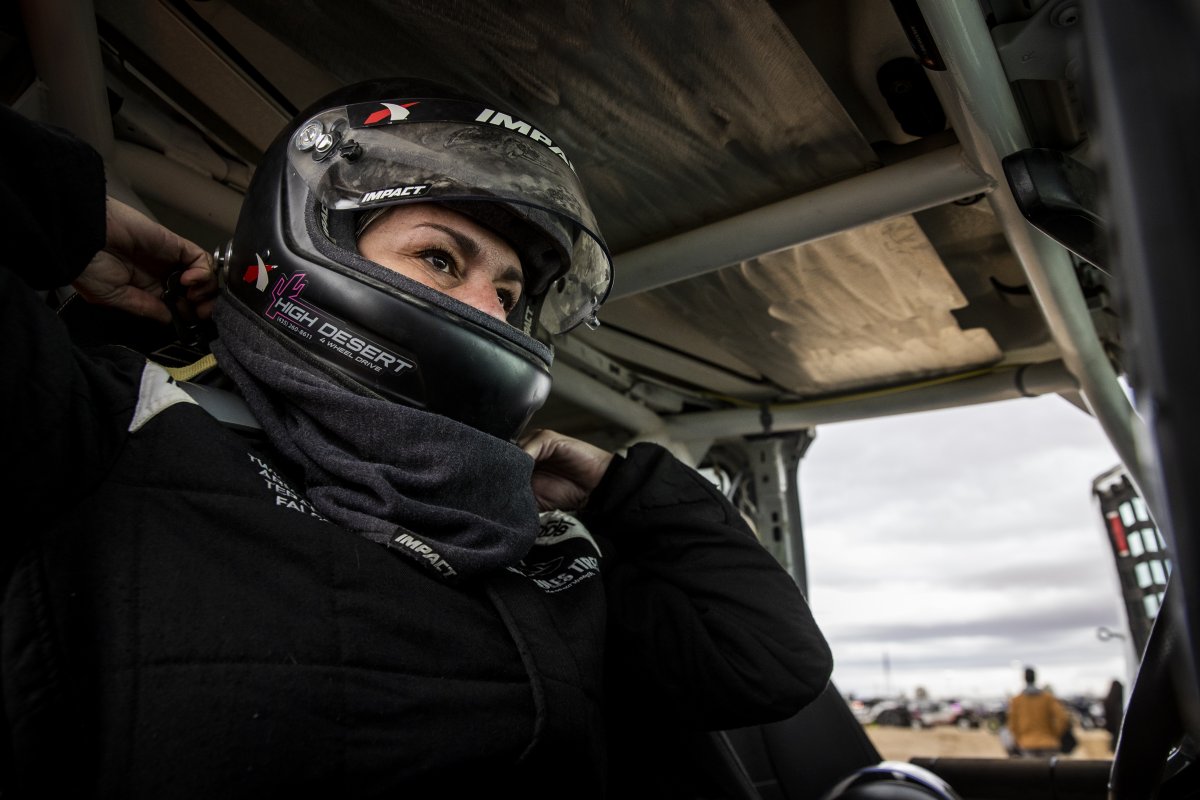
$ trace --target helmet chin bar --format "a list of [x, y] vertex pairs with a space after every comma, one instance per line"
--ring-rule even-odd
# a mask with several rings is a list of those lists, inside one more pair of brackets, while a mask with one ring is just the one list
[[[367, 282], [310, 263], [294, 270], [277, 264], [264, 292], [238, 274], [237, 266], [229, 277], [228, 293], [248, 310], [260, 326], [292, 343], [301, 358], [335, 371], [376, 396], [449, 417], [504, 440], [514, 440], [549, 394], [551, 380], [548, 364], [451, 312], [425, 300]], [[382, 322], [369, 327], [361, 322], [366, 319]], [[348, 312], [356, 314], [357, 322], [347, 320]]]

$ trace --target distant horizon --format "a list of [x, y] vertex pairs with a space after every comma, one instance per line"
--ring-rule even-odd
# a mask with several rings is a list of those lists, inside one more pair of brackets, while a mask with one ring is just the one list
[[[969, 693], [955, 693], [941, 694], [927, 688], [927, 700], [939, 702], [952, 702], [956, 701], [969, 703], [1007, 700], [1024, 690], [1022, 685], [1001, 694], [989, 693], [976, 695]], [[846, 699], [867, 700], [897, 700], [918, 701], [915, 691], [888, 693], [857, 693], [849, 691], [842, 691], [839, 685], [839, 694]], [[1110, 687], [1107, 683], [1102, 690], [1090, 691], [1062, 692], [1049, 685], [1045, 686], [1039, 685], [1043, 689], [1049, 689], [1054, 696], [1065, 699], [1078, 698], [1103, 699], [1107, 694]], [[1126, 696], [1130, 687], [1125, 681], [1118, 678], [1121, 682]]]

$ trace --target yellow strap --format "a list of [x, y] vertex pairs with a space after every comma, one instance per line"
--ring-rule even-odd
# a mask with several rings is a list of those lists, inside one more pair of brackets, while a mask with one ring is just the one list
[[210, 353], [193, 363], [182, 367], [165, 367], [166, 372], [177, 382], [188, 381], [208, 370], [217, 366], [217, 362], [215, 356]]

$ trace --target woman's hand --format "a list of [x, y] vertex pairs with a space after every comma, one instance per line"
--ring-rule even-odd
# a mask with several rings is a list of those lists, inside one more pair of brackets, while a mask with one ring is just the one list
[[535, 461], [531, 482], [539, 510], [577, 510], [583, 507], [592, 491], [600, 482], [613, 458], [613, 454], [584, 442], [549, 430], [542, 429], [528, 433], [519, 444]]
[[209, 318], [217, 292], [217, 278], [210, 256], [196, 244], [174, 233], [135, 209], [109, 196], [106, 205], [106, 243], [72, 285], [87, 302], [112, 307], [169, 324], [173, 318], [163, 299], [163, 281], [169, 274], [183, 270], [180, 280], [196, 316], [202, 319]]

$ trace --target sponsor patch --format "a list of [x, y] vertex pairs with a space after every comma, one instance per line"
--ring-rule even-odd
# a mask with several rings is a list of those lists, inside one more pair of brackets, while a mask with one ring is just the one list
[[364, 205], [377, 202], [406, 198], [423, 196], [429, 192], [430, 188], [429, 184], [402, 186], [370, 191], [363, 194], [359, 200], [360, 205]]
[[551, 138], [531, 124], [508, 113], [467, 101], [436, 99], [398, 100], [350, 105], [347, 110], [351, 128], [363, 128], [400, 123], [435, 122], [460, 122], [492, 125], [526, 137], [546, 147], [574, 171], [574, 166], [560, 147], [554, 144]]
[[404, 548], [418, 559], [423, 561], [431, 568], [447, 577], [457, 576], [457, 572], [432, 546], [410, 533], [404, 532], [392, 539], [392, 545]]
[[378, 105], [382, 107], [369, 112], [360, 124], [364, 127], [407, 120], [410, 114], [409, 109], [417, 104], [417, 101], [401, 104], [382, 102]]
[[345, 323], [304, 300], [303, 293], [307, 283], [307, 275], [301, 271], [292, 275], [280, 274], [271, 291], [273, 300], [263, 312], [264, 316], [282, 328], [293, 337], [328, 348], [331, 354], [347, 362], [348, 367], [368, 375], [397, 374], [417, 368], [414, 361], [358, 332]]
[[275, 265], [267, 265], [259, 254], [256, 253], [256, 264], [247, 266], [243, 273], [242, 278], [243, 282], [254, 284], [255, 288], [260, 292], [264, 292], [268, 286], [269, 280], [269, 273], [278, 267]]
[[[540, 514], [541, 529], [533, 550], [518, 566], [508, 567], [510, 571], [523, 575], [544, 592], [555, 593], [568, 589], [599, 575], [600, 551], [591, 535], [578, 519], [564, 512], [552, 511]], [[577, 539], [587, 543], [590, 554], [574, 555], [579, 552], [578, 546], [568, 549], [568, 555], [559, 555], [559, 545]]]

